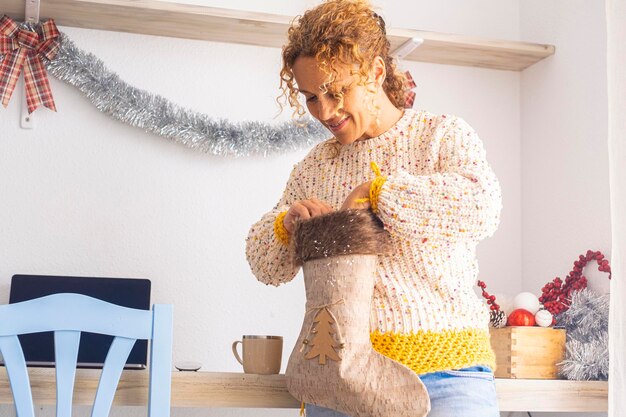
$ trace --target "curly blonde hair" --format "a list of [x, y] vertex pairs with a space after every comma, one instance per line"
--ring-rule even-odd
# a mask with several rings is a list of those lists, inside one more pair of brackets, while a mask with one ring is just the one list
[[[396, 70], [396, 65], [390, 54], [390, 44], [386, 36], [385, 22], [372, 8], [367, 0], [329, 0], [295, 18], [288, 32], [288, 41], [282, 50], [283, 67], [280, 72], [282, 94], [277, 99], [282, 111], [284, 107], [280, 101], [282, 97], [294, 109], [293, 117], [301, 118], [306, 112], [299, 101], [292, 68], [297, 58], [301, 56], [312, 57], [318, 62], [322, 71], [328, 75], [328, 85], [337, 77], [341, 65], [358, 65], [359, 84], [365, 85], [374, 57], [379, 56], [383, 59], [386, 69], [386, 77], [382, 86], [384, 91], [394, 106], [403, 109], [406, 92], [406, 77]], [[339, 109], [342, 104], [342, 92], [331, 92], [339, 101]]]

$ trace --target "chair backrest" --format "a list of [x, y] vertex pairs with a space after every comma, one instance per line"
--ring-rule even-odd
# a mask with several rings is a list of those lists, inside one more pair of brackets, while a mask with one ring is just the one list
[[52, 295], [18, 303], [0, 306], [0, 346], [13, 394], [17, 417], [34, 417], [34, 409], [29, 379], [24, 356], [17, 335], [50, 331], [54, 331], [57, 396], [57, 417], [71, 417], [72, 399], [80, 335], [81, 331], [114, 336], [104, 364], [92, 410], [92, 417], [103, 417], [108, 416], [121, 373], [136, 339], [150, 339], [150, 375], [148, 413], [149, 417], [168, 417], [170, 412], [172, 331], [172, 305], [155, 304], [152, 311], [133, 309], [116, 305], [83, 295], [66, 293]]

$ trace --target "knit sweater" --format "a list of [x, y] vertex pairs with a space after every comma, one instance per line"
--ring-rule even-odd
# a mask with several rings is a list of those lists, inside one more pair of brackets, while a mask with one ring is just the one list
[[251, 227], [246, 243], [246, 254], [254, 276], [263, 283], [277, 285], [292, 280], [300, 268], [292, 264], [290, 249], [275, 232], [275, 220], [295, 201], [316, 197], [339, 209], [347, 196], [357, 186], [374, 178], [369, 164], [376, 161], [386, 179], [377, 195], [376, 212], [392, 239], [393, 255], [379, 256], [376, 282], [370, 317], [371, 341], [377, 351], [410, 367], [419, 374], [478, 365], [495, 366], [495, 358], [489, 342], [489, 310], [474, 291], [478, 273], [475, 249], [479, 241], [493, 234], [499, 225], [502, 203], [499, 183], [486, 158], [486, 153], [477, 134], [463, 119], [450, 115], [436, 115], [426, 111], [408, 109], [394, 126], [379, 136], [334, 148], [325, 141], [314, 147], [304, 159], [293, 168], [282, 197], [276, 206]]

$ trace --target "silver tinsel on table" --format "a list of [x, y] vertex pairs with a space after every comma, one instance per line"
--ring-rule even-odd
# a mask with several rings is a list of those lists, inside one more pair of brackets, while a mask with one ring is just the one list
[[223, 119], [216, 120], [207, 115], [183, 108], [162, 97], [129, 85], [108, 69], [102, 61], [92, 54], [79, 49], [65, 34], [61, 33], [60, 39], [61, 47], [59, 52], [53, 60], [44, 62], [50, 74], [82, 91], [100, 111], [122, 122], [168, 139], [194, 149], [220, 156], [235, 156], [264, 155], [298, 149], [306, 146], [310, 146], [330, 136], [328, 131], [319, 123], [310, 119], [305, 119], [301, 127], [292, 121], [274, 125], [257, 121], [234, 122]]
[[566, 358], [559, 366], [560, 373], [564, 377], [571, 380], [607, 380], [609, 368], [608, 335], [609, 295], [599, 295], [588, 289], [572, 292], [572, 302], [569, 309], [557, 317], [557, 325], [566, 327]]

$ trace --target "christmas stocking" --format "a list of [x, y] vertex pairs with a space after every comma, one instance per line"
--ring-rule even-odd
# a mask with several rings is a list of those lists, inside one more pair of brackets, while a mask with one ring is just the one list
[[421, 417], [426, 415], [430, 408], [428, 393], [417, 375], [407, 367], [374, 351], [371, 345], [369, 324], [371, 299], [373, 294], [378, 254], [387, 253], [390, 247], [389, 237], [373, 214], [366, 210], [349, 210], [323, 215], [297, 224], [292, 239], [297, 263], [302, 264], [306, 290], [306, 311], [301, 333], [290, 357], [286, 372], [287, 388], [294, 397], [304, 402], [336, 410], [353, 417]]

